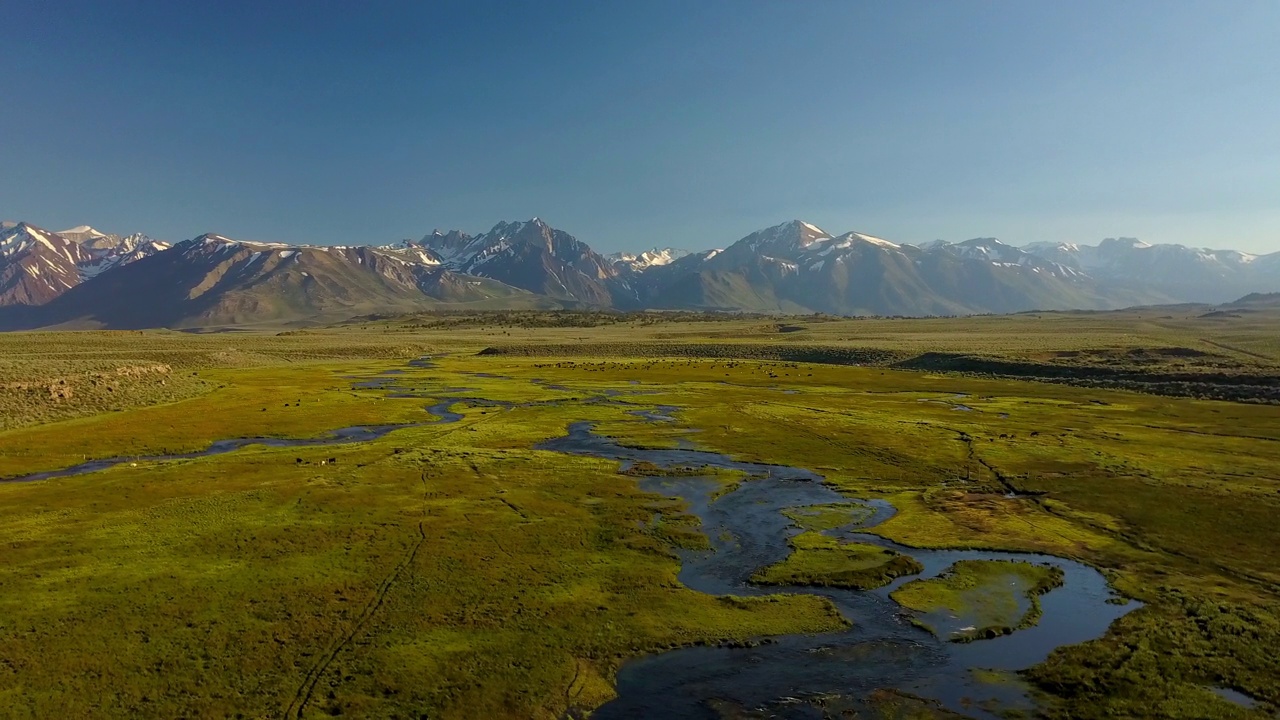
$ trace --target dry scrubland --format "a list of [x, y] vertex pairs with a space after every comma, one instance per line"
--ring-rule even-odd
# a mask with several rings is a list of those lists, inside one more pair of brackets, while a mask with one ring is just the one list
[[[1280, 413], [1268, 394], [1280, 372], [1275, 316], [1204, 317], [1163, 311], [944, 320], [856, 320], [522, 314], [398, 318], [286, 334], [54, 333], [0, 335], [4, 431], [0, 433], [0, 478], [65, 467], [87, 459], [190, 451], [231, 436], [309, 437], [349, 425], [422, 422], [430, 400], [353, 387], [351, 379], [403, 368], [394, 382], [428, 396], [460, 385], [470, 395], [530, 404], [512, 409], [457, 405], [461, 422], [405, 428], [373, 442], [312, 448], [248, 448], [216, 457], [125, 465], [97, 473], [0, 487], [0, 717], [261, 717], [558, 717], [584, 714], [611, 696], [613, 675], [624, 660], [660, 648], [837, 628], [843, 621], [819, 598], [716, 599], [681, 587], [673, 546], [698, 547], [698, 530], [677, 504], [643, 492], [612, 463], [531, 449], [580, 419], [632, 444], [667, 446], [681, 438], [746, 459], [810, 467], [850, 497], [888, 499], [900, 513], [873, 531], [906, 545], [1044, 551], [1102, 568], [1122, 594], [1145, 602], [1097, 641], [1060, 650], [1025, 676], [1044, 693], [1044, 713], [1057, 717], [1265, 717], [1280, 704], [1280, 574], [1273, 563], [1280, 536]], [[771, 571], [875, 584], [891, 558], [800, 534], [793, 557]], [[840, 523], [850, 511], [833, 505], [794, 519], [811, 532]], [[579, 402], [606, 388], [636, 389], [657, 394], [620, 398], [631, 405]], [[677, 423], [647, 423], [627, 411], [678, 405]], [[1211, 686], [1238, 689], [1261, 702], [1252, 712], [1210, 693]], [[407, 368], [404, 361], [425, 353], [444, 355], [437, 368]]]
[[358, 359], [397, 359], [419, 355], [428, 347], [419, 341], [381, 339], [366, 343], [361, 338], [288, 334], [227, 333], [197, 334], [168, 331], [103, 331], [99, 332], [54, 332], [0, 333], [0, 430], [191, 398], [214, 389], [207, 378], [201, 378], [199, 371], [218, 368], [285, 368], [303, 364]]

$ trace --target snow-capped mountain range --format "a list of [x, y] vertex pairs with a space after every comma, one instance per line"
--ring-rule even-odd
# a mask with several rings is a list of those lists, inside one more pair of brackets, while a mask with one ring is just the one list
[[1280, 253], [1266, 255], [1142, 243], [1131, 238], [1107, 239], [1096, 245], [1038, 243], [1019, 248], [992, 238], [912, 245], [853, 231], [835, 235], [800, 219], [757, 231], [720, 249], [694, 252], [665, 248], [604, 256], [570, 234], [537, 219], [501, 223], [476, 236], [454, 229], [392, 244], [339, 247], [240, 241], [209, 233], [173, 246], [141, 234], [118, 236], [83, 225], [54, 233], [26, 223], [6, 223], [0, 231], [0, 306], [9, 306], [5, 326], [81, 325], [115, 327], [184, 326], [342, 318], [377, 312], [404, 312], [457, 304], [485, 308], [529, 307], [688, 308], [737, 311], [899, 315], [961, 314], [1046, 309], [1100, 309], [1169, 302], [1224, 302], [1250, 293], [1280, 290]]
[[1242, 295], [1241, 288], [1255, 293], [1261, 288], [1272, 287], [1280, 269], [1280, 253], [1256, 255], [1233, 250], [1218, 250], [1171, 244], [1148, 244], [1134, 238], [1108, 238], [1095, 246], [1070, 243], [1034, 243], [1023, 248], [1029, 253], [1052, 260], [1104, 281], [1149, 286], [1184, 301], [1224, 302]]
[[43, 304], [82, 282], [116, 266], [124, 265], [168, 249], [169, 245], [140, 234], [123, 237], [102, 233], [88, 226], [82, 226], [55, 233], [24, 223], [16, 223], [0, 232], [0, 305], [23, 304], [34, 305]]
[[613, 253], [607, 256], [614, 264], [621, 264], [635, 271], [641, 271], [654, 266], [667, 265], [691, 253], [686, 250], [671, 248], [659, 248], [655, 248], [638, 253], [629, 253], [623, 252]]

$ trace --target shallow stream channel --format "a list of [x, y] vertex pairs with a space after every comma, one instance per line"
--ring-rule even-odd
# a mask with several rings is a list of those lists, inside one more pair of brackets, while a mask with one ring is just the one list
[[[592, 718], [693, 718], [760, 717], [817, 718], [844, 711], [877, 713], [876, 698], [922, 698], [969, 717], [996, 718], [1003, 712], [1035, 709], [1024, 685], [1010, 673], [1040, 663], [1056, 648], [1097, 638], [1117, 619], [1138, 605], [1120, 601], [1097, 570], [1071, 560], [1039, 554], [961, 550], [927, 550], [905, 547], [864, 531], [893, 516], [894, 508], [884, 501], [855, 501], [832, 490], [819, 475], [803, 468], [738, 461], [719, 453], [695, 449], [686, 440], [676, 449], [635, 449], [595, 433], [591, 422], [571, 423], [566, 435], [541, 443], [538, 449], [618, 461], [621, 472], [640, 462], [667, 469], [712, 468], [742, 472], [748, 477], [727, 493], [721, 479], [681, 475], [637, 478], [619, 474], [618, 482], [638, 481], [645, 491], [683, 500], [710, 541], [711, 550], [680, 550], [680, 581], [692, 590], [720, 596], [763, 596], [781, 593], [818, 595], [829, 599], [851, 624], [848, 630], [821, 634], [789, 635], [730, 645], [681, 648], [625, 662], [617, 678], [618, 697], [593, 713]], [[1036, 625], [998, 637], [963, 643], [945, 641], [912, 622], [912, 615], [888, 596], [905, 582], [939, 576], [960, 560], [1022, 561], [1061, 568], [1064, 583], [1039, 598], [1043, 613]], [[756, 571], [786, 559], [792, 551], [788, 541], [802, 531], [783, 511], [834, 503], [866, 506], [858, 521], [822, 533], [841, 540], [873, 544], [915, 558], [924, 570], [870, 591], [799, 585], [754, 585], [749, 580]], [[313, 439], [245, 438], [222, 440], [201, 451], [174, 455], [93, 460], [76, 466], [1, 480], [7, 482], [42, 480], [92, 472], [126, 463], [192, 458], [230, 452], [253, 444], [277, 447], [308, 446], [369, 441], [406, 427], [455, 422], [463, 418], [452, 406], [514, 407], [521, 404], [444, 394], [469, 391], [465, 388], [405, 391], [397, 386], [399, 372], [390, 370], [373, 379], [361, 379], [355, 386], [436, 400], [427, 409], [436, 419], [419, 424], [347, 427]], [[622, 397], [653, 392], [636, 388], [575, 399], [535, 401], [523, 405], [626, 402]], [[676, 422], [677, 407], [661, 406], [631, 412], [649, 422]], [[431, 367], [429, 358], [411, 362], [417, 368]], [[535, 381], [552, 389], [569, 389]]]

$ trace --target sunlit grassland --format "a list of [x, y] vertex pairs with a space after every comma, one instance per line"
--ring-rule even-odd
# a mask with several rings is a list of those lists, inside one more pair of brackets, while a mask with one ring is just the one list
[[117, 456], [156, 455], [205, 449], [213, 440], [231, 437], [310, 437], [344, 426], [422, 421], [428, 419], [421, 400], [386, 398], [383, 392], [351, 389], [352, 380], [341, 377], [359, 368], [308, 365], [294, 368], [264, 367], [246, 371], [221, 369], [198, 371], [214, 388], [211, 392], [179, 402], [136, 409], [127, 413], [99, 415], [17, 429], [0, 434], [0, 477], [74, 465], [86, 459]]
[[[475, 356], [484, 335], [446, 336], [351, 329], [304, 339], [171, 335], [177, 349], [191, 337], [205, 364], [185, 370], [209, 385], [195, 397], [0, 432], [0, 477], [62, 467], [93, 458], [196, 450], [230, 436], [311, 437], [349, 425], [424, 422], [436, 394], [543, 403], [514, 409], [454, 406], [466, 416], [460, 423], [402, 429], [372, 443], [275, 450], [255, 447], [208, 459], [152, 463], [30, 484], [0, 484], [0, 709], [1, 716], [280, 716], [310, 683], [309, 714], [342, 710], [350, 716], [557, 717], [569, 707], [592, 708], [610, 696], [613, 671], [629, 656], [676, 645], [837, 627], [828, 605], [810, 597], [734, 602], [698, 595], [678, 584], [672, 546], [696, 544], [697, 527], [670, 502], [644, 493], [612, 463], [531, 450], [580, 419], [630, 445], [670, 446], [681, 440], [747, 460], [810, 467], [851, 497], [888, 499], [900, 513], [872, 531], [907, 545], [1040, 551], [1078, 559], [1101, 568], [1123, 593], [1146, 602], [1099, 641], [1060, 651], [1030, 677], [1059, 699], [1048, 710], [1066, 716], [1179, 715], [1163, 698], [1183, 698], [1184, 716], [1232, 716], [1233, 706], [1203, 693], [1214, 684], [1280, 704], [1277, 547], [1280, 542], [1280, 408], [1031, 383], [854, 367], [740, 360]], [[390, 381], [422, 397], [396, 399], [379, 389], [353, 389], [351, 375], [365, 376], [402, 368]], [[677, 422], [646, 423], [627, 413], [659, 404], [678, 405]], [[428, 346], [449, 350], [436, 368], [407, 368], [403, 363]], [[325, 343], [362, 339], [368, 355], [323, 356]], [[209, 360], [216, 342], [238, 343], [236, 363]], [[653, 394], [617, 396], [618, 405], [584, 402], [608, 389]], [[295, 341], [296, 359], [252, 349]], [[814, 530], [840, 518], [817, 515]], [[413, 348], [389, 360], [391, 347]]]
[[610, 675], [623, 657], [673, 645], [836, 628], [842, 620], [818, 598], [723, 600], [685, 590], [674, 578], [678, 565], [665, 542], [647, 527], [657, 504], [611, 463], [529, 450], [536, 440], [558, 433], [568, 418], [601, 417], [618, 410], [530, 408], [469, 412], [459, 424], [400, 431], [376, 443], [311, 449], [251, 449], [225, 456], [113, 470], [49, 482], [0, 485], [0, 534], [7, 556], [0, 574], [0, 636], [6, 649], [6, 714], [42, 717], [103, 713], [154, 716], [271, 716], [284, 712], [313, 670], [318, 678], [311, 707], [385, 716], [415, 708], [436, 708], [443, 716], [558, 716], [570, 705], [590, 708], [611, 695]]
[[217, 386], [197, 373], [206, 369], [283, 366], [357, 359], [409, 357], [429, 349], [419, 341], [382, 337], [367, 341], [351, 334], [322, 336], [306, 334], [224, 333], [201, 335], [163, 331], [105, 331], [97, 332], [40, 332], [0, 333], [0, 430], [183, 400], [212, 390]]
[[[701, 431], [687, 436], [699, 444], [747, 459], [811, 467], [851, 496], [887, 498], [901, 512], [871, 531], [905, 544], [926, 547], [968, 547], [1046, 552], [1089, 562], [1106, 571], [1120, 590], [1149, 604], [1123, 619], [1104, 640], [1060, 651], [1035, 677], [1064, 696], [1068, 715], [1098, 715], [1167, 694], [1198, 698], [1191, 706], [1231, 715], [1231, 706], [1220, 700], [1202, 701], [1203, 686], [1217, 684], [1240, 689], [1257, 698], [1280, 702], [1280, 666], [1261, 649], [1280, 640], [1275, 614], [1277, 579], [1272, 560], [1280, 529], [1269, 520], [1280, 508], [1280, 457], [1274, 451], [1280, 418], [1275, 407], [1164, 398], [1134, 393], [868, 369], [744, 362], [645, 359], [559, 362], [560, 382], [581, 378], [640, 379], [644, 388], [663, 389], [679, 384], [678, 397], [664, 396], [662, 401], [684, 406], [680, 420]], [[1160, 656], [1160, 672], [1141, 672], [1129, 663], [1147, 663], [1146, 654], [1126, 655], [1119, 649], [1134, 644], [1171, 648]], [[626, 437], [641, 444], [669, 444], [676, 432], [665, 425], [632, 428]], [[1059, 684], [1053, 673], [1088, 677], [1071, 686]], [[1199, 622], [1207, 606], [1214, 609], [1215, 623]], [[522, 363], [505, 361], [506, 372], [518, 376]], [[546, 362], [532, 372], [549, 374]], [[1093, 667], [1096, 656], [1111, 664]]]
[[584, 324], [575, 326], [569, 314], [498, 314], [460, 318], [391, 319], [357, 326], [364, 338], [379, 334], [402, 337], [448, 337], [457, 346], [481, 347], [510, 344], [597, 346], [616, 349], [618, 355], [643, 355], [645, 344], [717, 342], [744, 345], [774, 344], [886, 349], [907, 354], [950, 352], [1006, 357], [1056, 357], [1068, 353], [1175, 347], [1188, 348], [1251, 364], [1275, 364], [1280, 361], [1280, 348], [1273, 329], [1277, 314], [1270, 311], [1230, 318], [1206, 317], [1203, 305], [1138, 309], [1095, 313], [1049, 312], [994, 316], [943, 318], [845, 318], [814, 316], [780, 318], [725, 315], [711, 321], [683, 321], [677, 313], [668, 321], [657, 315], [614, 318], [580, 317]]
[[[736, 364], [679, 360], [577, 366], [580, 374], [644, 379], [642, 387], [678, 382], [688, 406], [679, 418], [701, 431], [688, 436], [696, 442], [752, 460], [790, 464], [817, 469], [839, 488], [859, 496], [886, 496], [901, 507], [937, 511], [941, 517], [927, 528], [911, 529], [916, 513], [907, 512], [872, 530], [902, 542], [923, 546], [1011, 547], [1021, 535], [1024, 549], [1060, 552], [1076, 558], [1138, 540], [1135, 550], [1159, 549], [1161, 540], [1176, 535], [1178, 552], [1190, 552], [1206, 565], [1254, 573], [1274, 584], [1265, 549], [1278, 538], [1265, 523], [1218, 523], [1210, 535], [1196, 530], [1192, 513], [1239, 512], [1264, 514], [1280, 507], [1275, 447], [1280, 440], [1280, 410], [1264, 406], [1172, 399], [1131, 393], [854, 368]], [[1016, 489], [1048, 492], [1047, 498], [1009, 497], [996, 472]], [[672, 430], [658, 426], [632, 430], [633, 437], [670, 435]], [[1244, 552], [1221, 553], [1224, 541]], [[925, 530], [943, 534], [932, 543]], [[987, 523], [965, 527], [983, 517]]]

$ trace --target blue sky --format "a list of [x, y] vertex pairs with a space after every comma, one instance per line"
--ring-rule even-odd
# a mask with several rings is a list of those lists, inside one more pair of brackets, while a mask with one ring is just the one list
[[673, 245], [694, 249], [721, 246], [759, 228], [799, 216], [835, 232], [858, 230], [905, 242], [995, 236], [1016, 244], [1047, 240], [1094, 242], [1109, 235], [1265, 252], [1280, 246], [1280, 2], [1217, 2], [822, 2], [693, 1], [484, 3], [20, 2], [0, 3], [5, 42], [0, 69], [0, 216], [57, 228], [85, 223], [116, 232], [144, 231], [171, 241], [210, 231], [250, 239], [321, 243], [387, 242], [445, 227], [481, 232], [500, 220], [539, 216], [603, 250]]

